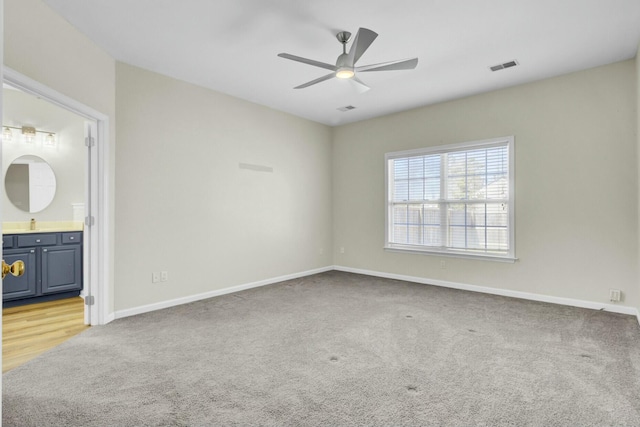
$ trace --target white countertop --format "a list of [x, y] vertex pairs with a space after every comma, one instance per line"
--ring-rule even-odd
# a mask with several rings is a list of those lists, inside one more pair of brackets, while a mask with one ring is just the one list
[[30, 230], [30, 221], [26, 221], [22, 222], [2, 222], [2, 234], [22, 234], [39, 233], [56, 232], [79, 231], [83, 231], [84, 227], [83, 222], [71, 221], [37, 221], [35, 230]]

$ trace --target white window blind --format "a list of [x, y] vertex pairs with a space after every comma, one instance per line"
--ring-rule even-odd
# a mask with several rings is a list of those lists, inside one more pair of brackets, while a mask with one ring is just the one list
[[514, 259], [513, 213], [513, 137], [495, 139], [386, 154], [387, 202], [386, 247], [392, 249]]

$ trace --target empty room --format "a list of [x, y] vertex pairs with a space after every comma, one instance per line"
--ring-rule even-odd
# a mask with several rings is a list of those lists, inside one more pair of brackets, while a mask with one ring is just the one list
[[337, 1], [249, 0], [0, 0], [3, 13], [2, 130], [3, 324], [2, 424], [8, 426], [640, 426], [640, 59], [640, 3], [636, 0]]

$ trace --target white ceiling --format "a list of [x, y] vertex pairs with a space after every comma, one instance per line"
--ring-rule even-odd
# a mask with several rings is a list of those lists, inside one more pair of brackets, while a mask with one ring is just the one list
[[[640, 40], [640, 0], [323, 0], [43, 0], [51, 7], [117, 60], [332, 126], [352, 122], [632, 58]], [[355, 33], [360, 26], [368, 28], [380, 34], [356, 65], [419, 57], [416, 70], [364, 73], [358, 76], [372, 88], [360, 95], [345, 81], [334, 79], [295, 91], [293, 87], [326, 74], [327, 70], [277, 57], [278, 53], [284, 52], [333, 64], [342, 49], [334, 34], [342, 30]], [[487, 67], [515, 59], [521, 64], [516, 67], [492, 73]], [[337, 108], [352, 104], [356, 109], [342, 113]]]

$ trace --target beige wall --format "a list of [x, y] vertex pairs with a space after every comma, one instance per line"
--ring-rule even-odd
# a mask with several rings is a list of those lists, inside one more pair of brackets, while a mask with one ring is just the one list
[[[638, 170], [640, 174], [640, 44], [639, 44], [635, 60], [635, 65], [636, 77], [635, 81], [636, 85], [636, 130], [637, 144], [638, 156], [637, 160]], [[638, 319], [640, 323], [640, 296], [639, 296], [637, 304], [638, 314]], [[640, 276], [637, 281], [638, 285], [638, 294], [640, 295]], [[640, 234], [639, 235], [639, 246], [640, 244]], [[640, 267], [640, 257], [638, 264]], [[638, 181], [640, 184], [640, 175]], [[639, 209], [639, 216], [640, 214], [640, 207]], [[640, 196], [639, 198], [639, 204], [640, 202]]]
[[[608, 288], [622, 288], [626, 304], [640, 307], [640, 287], [638, 279], [638, 147], [640, 143], [636, 105], [640, 83], [639, 67], [630, 61], [333, 129], [125, 65], [117, 65], [118, 124], [118, 192], [115, 200], [116, 65], [113, 59], [38, 0], [5, 0], [4, 64], [111, 117], [107, 185], [113, 205], [117, 234], [110, 255], [117, 310], [307, 270], [331, 264], [608, 303]], [[384, 152], [507, 135], [516, 136], [516, 248], [519, 261], [514, 264], [446, 258], [447, 270], [440, 270], [440, 257], [383, 252], [383, 156]], [[169, 282], [151, 285], [150, 272], [169, 270]], [[273, 167], [273, 173], [238, 169], [239, 162]]]
[[[623, 305], [637, 306], [639, 297], [637, 278], [638, 252], [638, 187], [635, 128], [634, 62], [626, 61], [607, 66], [336, 128], [334, 132], [333, 169], [335, 264], [341, 266], [597, 302], [608, 303], [608, 288], [619, 288], [624, 294]], [[384, 153], [450, 143], [478, 140], [507, 135], [515, 135], [516, 170], [516, 264], [387, 252], [383, 251], [384, 235]], [[440, 269], [440, 260], [446, 260], [446, 269]]]
[[115, 60], [82, 34], [40, 0], [4, 0], [4, 64], [33, 79], [105, 114], [113, 118], [115, 105]]
[[[121, 63], [117, 67], [117, 137], [118, 141], [116, 193], [116, 309], [120, 310], [329, 266], [332, 262], [331, 159], [331, 131], [328, 127]], [[151, 283], [152, 271], [169, 271], [169, 282]], [[272, 173], [238, 168], [240, 163], [274, 168]]]
[[[4, 0], [4, 64], [20, 73], [96, 110], [108, 116], [110, 121], [110, 131], [108, 168], [105, 172], [105, 182], [109, 199], [113, 201], [115, 165], [115, 60], [95, 45], [62, 18], [39, 0]], [[112, 260], [114, 251], [113, 228], [113, 203], [111, 203], [109, 238], [111, 245], [108, 258]], [[109, 300], [112, 313], [114, 300], [113, 263], [108, 264], [110, 281], [109, 285], [110, 291]]]

